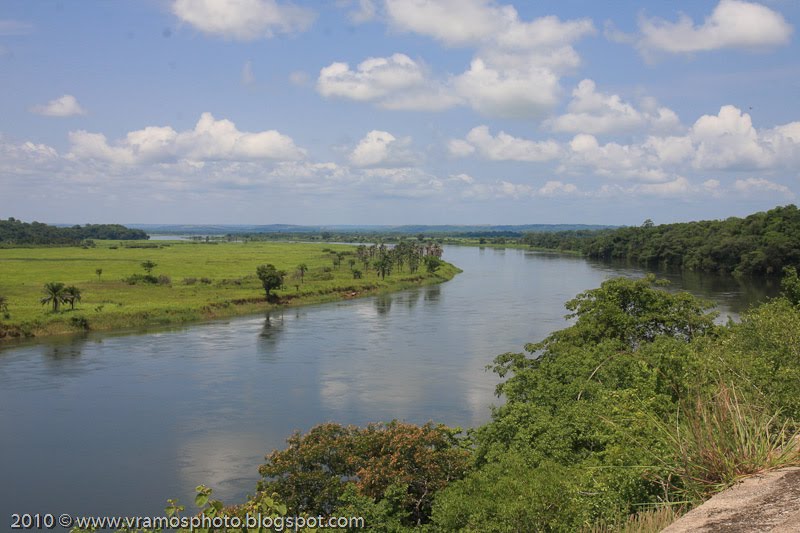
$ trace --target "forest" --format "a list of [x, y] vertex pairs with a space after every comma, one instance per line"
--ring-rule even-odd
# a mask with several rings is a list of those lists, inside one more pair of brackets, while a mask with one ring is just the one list
[[644, 266], [745, 275], [780, 275], [783, 265], [800, 265], [800, 212], [795, 205], [787, 205], [741, 218], [735, 217], [719, 220], [657, 225], [648, 219], [640, 226], [597, 231], [573, 231], [542, 233], [527, 233], [521, 242], [535, 248], [580, 252], [590, 258], [606, 260], [625, 260]]
[[0, 220], [0, 247], [27, 245], [62, 245], [72, 246], [86, 244], [87, 240], [99, 239], [106, 240], [145, 240], [150, 238], [146, 232], [142, 230], [128, 228], [118, 224], [87, 224], [83, 226], [77, 225], [69, 227], [62, 227], [36, 222], [26, 223], [14, 218], [10, 218], [6, 220]]

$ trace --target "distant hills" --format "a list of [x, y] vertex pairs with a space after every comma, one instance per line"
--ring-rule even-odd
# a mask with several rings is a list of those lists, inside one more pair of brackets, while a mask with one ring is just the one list
[[175, 224], [129, 224], [128, 227], [140, 229], [150, 234], [215, 235], [240, 234], [318, 234], [327, 232], [339, 234], [400, 234], [436, 236], [452, 235], [465, 236], [518, 236], [532, 232], [550, 232], [609, 229], [616, 227], [605, 225], [563, 224], [492, 225], [400, 225], [396, 226], [386, 225], [308, 225], [273, 224], [267, 225], [192, 225]]

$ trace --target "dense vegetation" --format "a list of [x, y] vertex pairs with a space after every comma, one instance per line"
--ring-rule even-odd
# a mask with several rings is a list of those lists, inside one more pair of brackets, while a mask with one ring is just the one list
[[574, 324], [524, 348], [526, 352], [498, 355], [493, 368], [503, 380], [497, 390], [507, 401], [493, 410], [490, 422], [466, 433], [430, 423], [420, 426], [395, 421], [358, 428], [329, 423], [290, 437], [287, 449], [270, 453], [260, 471], [263, 477], [254, 495], [242, 505], [229, 507], [208, 498], [209, 488], [197, 487], [203, 515], [243, 516], [246, 510], [263, 509], [275, 516], [362, 516], [370, 529], [395, 532], [417, 527], [433, 531], [657, 531], [683, 510], [747, 475], [800, 462], [797, 431], [800, 420], [800, 281], [795, 270], [787, 267], [782, 285], [785, 294], [745, 313], [740, 322], [717, 326], [708, 304], [688, 294], [667, 292], [653, 276], [637, 280], [614, 278], [566, 303]]
[[779, 275], [784, 266], [800, 266], [800, 211], [793, 204], [741, 218], [732, 217], [722, 221], [706, 221], [659, 225], [647, 221], [641, 226], [599, 231], [573, 231], [550, 233], [527, 233], [522, 241], [533, 247], [561, 250], [579, 251], [590, 257], [600, 259], [622, 259], [648, 266], [671, 267], [708, 272], [718, 272], [749, 275]]
[[0, 249], [0, 340], [16, 337], [93, 330], [124, 329], [150, 325], [160, 325], [257, 312], [276, 305], [295, 305], [342, 299], [436, 283], [452, 278], [459, 270], [440, 260], [441, 248], [434, 243], [407, 242], [393, 246], [380, 245], [358, 246], [303, 243], [232, 243], [177, 241], [97, 241], [94, 247], [25, 247]]
[[39, 245], [86, 245], [88, 240], [100, 239], [107, 240], [145, 240], [149, 238], [145, 231], [135, 229], [131, 229], [118, 224], [88, 224], [83, 226], [77, 225], [70, 227], [59, 227], [37, 222], [29, 223], [22, 222], [13, 218], [5, 220], [0, 220], [0, 246]]

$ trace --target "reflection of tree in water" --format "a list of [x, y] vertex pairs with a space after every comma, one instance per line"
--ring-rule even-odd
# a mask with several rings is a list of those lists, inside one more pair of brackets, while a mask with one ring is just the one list
[[425, 288], [424, 297], [424, 302], [438, 302], [440, 298], [441, 292], [441, 287], [438, 285], [433, 285]]
[[[284, 315], [281, 311], [280, 313], [267, 313], [259, 337], [259, 347], [266, 350], [262, 353], [273, 355], [276, 347], [285, 327]], [[296, 317], [299, 318], [299, 313]]]
[[391, 310], [392, 300], [392, 295], [381, 295], [376, 297], [374, 301], [376, 310], [377, 310], [378, 314], [383, 315], [387, 314]]
[[73, 360], [81, 356], [83, 347], [86, 342], [86, 336], [83, 335], [65, 339], [51, 341], [44, 345], [42, 353], [48, 361], [62, 361]]

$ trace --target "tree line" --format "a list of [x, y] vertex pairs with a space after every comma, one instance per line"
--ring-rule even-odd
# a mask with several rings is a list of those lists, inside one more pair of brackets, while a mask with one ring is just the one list
[[591, 258], [606, 260], [621, 259], [648, 266], [745, 275], [779, 275], [785, 266], [800, 266], [800, 212], [795, 205], [787, 205], [741, 218], [658, 225], [649, 220], [640, 226], [598, 231], [571, 231], [551, 233], [527, 233], [522, 241], [532, 247], [569, 251], [578, 251]]
[[0, 220], [0, 246], [33, 245], [81, 245], [92, 239], [107, 240], [145, 240], [150, 238], [143, 230], [133, 229], [117, 224], [88, 224], [83, 226], [77, 225], [70, 227], [59, 227], [38, 222], [26, 223], [12, 217], [5, 220]]

